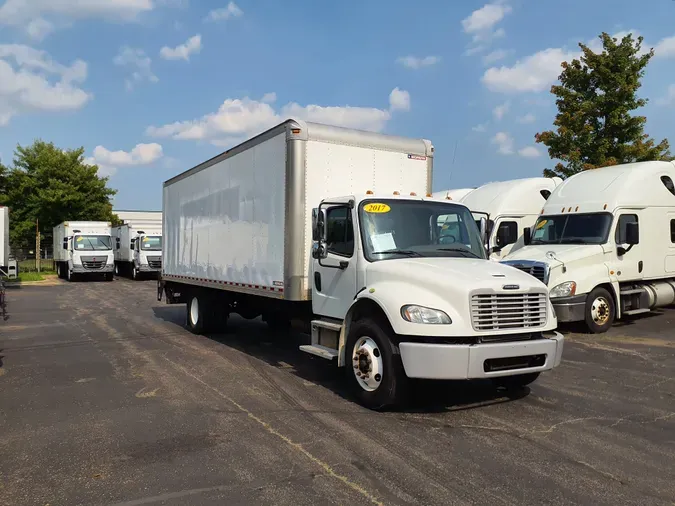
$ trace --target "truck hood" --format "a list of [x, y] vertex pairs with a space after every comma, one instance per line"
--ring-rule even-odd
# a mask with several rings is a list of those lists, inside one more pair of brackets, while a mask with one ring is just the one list
[[367, 273], [367, 285], [381, 280], [394, 281], [401, 281], [429, 287], [434, 286], [441, 288], [444, 292], [455, 291], [462, 291], [467, 294], [477, 289], [484, 289], [502, 292], [504, 285], [519, 285], [519, 291], [539, 290], [545, 289], [544, 285], [528, 274], [498, 263], [485, 260], [462, 258], [418, 258], [387, 260], [372, 263], [369, 267]]
[[537, 244], [527, 246], [517, 250], [504, 257], [502, 261], [517, 260], [524, 260], [537, 261], [551, 264], [552, 267], [560, 263], [553, 258], [549, 258], [551, 252], [555, 257], [566, 264], [589, 258], [598, 255], [602, 255], [604, 252], [602, 245], [574, 245], [552, 244], [543, 245]]

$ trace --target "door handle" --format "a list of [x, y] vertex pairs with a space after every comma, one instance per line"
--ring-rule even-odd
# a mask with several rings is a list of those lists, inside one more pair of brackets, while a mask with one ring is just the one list
[[321, 276], [320, 272], [315, 272], [314, 275], [314, 279], [315, 287], [318, 292], [321, 292]]

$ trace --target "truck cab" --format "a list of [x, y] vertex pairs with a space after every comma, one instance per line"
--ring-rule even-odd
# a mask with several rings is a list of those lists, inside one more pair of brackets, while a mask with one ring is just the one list
[[147, 234], [142, 230], [131, 241], [133, 252], [133, 257], [132, 278], [137, 278], [139, 274], [148, 273], [158, 274], [161, 270], [162, 256], [162, 234]]
[[554, 331], [557, 321], [543, 284], [531, 276], [495, 262], [488, 262], [480, 231], [469, 209], [463, 205], [446, 201], [408, 196], [366, 194], [326, 199], [313, 212], [312, 310], [322, 317], [312, 322], [312, 344], [300, 348], [328, 359], [335, 357], [352, 372], [366, 405], [378, 405], [377, 396], [386, 396], [392, 385], [380, 385], [384, 378], [392, 382], [392, 372], [386, 369], [399, 367], [390, 350], [399, 356], [403, 377], [430, 379], [463, 379], [480, 378], [529, 383], [542, 371], [551, 369], [560, 363], [563, 337]]
[[111, 235], [105, 232], [85, 231], [73, 229], [72, 234], [63, 238], [62, 248], [67, 254], [64, 276], [71, 281], [73, 275], [89, 275], [102, 274], [108, 279], [112, 279], [114, 260], [113, 256]]

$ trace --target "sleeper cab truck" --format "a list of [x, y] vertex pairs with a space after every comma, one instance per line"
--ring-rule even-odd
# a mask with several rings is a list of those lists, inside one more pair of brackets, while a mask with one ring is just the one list
[[160, 217], [160, 221], [152, 221], [132, 220], [122, 225], [113, 228], [115, 267], [115, 274], [128, 276], [135, 281], [144, 277], [157, 276], [161, 270], [162, 254], [162, 225]]
[[568, 178], [552, 193], [532, 229], [525, 232], [526, 246], [508, 255], [502, 263], [529, 273], [547, 285], [559, 322], [584, 322], [591, 333], [605, 333], [617, 318], [644, 313], [675, 303], [675, 163], [662, 161], [649, 161], [588, 170]]
[[558, 185], [562, 183], [562, 179], [557, 177], [551, 178], [537, 177], [489, 183], [479, 187], [461, 197], [460, 202], [468, 207], [477, 219], [485, 217], [487, 221], [487, 239], [486, 249], [491, 260], [499, 261], [512, 251], [516, 251], [524, 246], [524, 228], [531, 228], [540, 215], [546, 201]]
[[77, 277], [89, 279], [97, 277], [109, 281], [113, 280], [114, 261], [112, 248], [111, 227], [110, 222], [94, 221], [66, 221], [53, 228], [53, 246], [55, 267], [59, 277], [72, 281]]
[[[168, 303], [186, 303], [186, 325], [198, 334], [219, 328], [232, 312], [250, 320], [259, 316], [277, 330], [298, 325], [312, 337], [300, 350], [333, 362], [346, 370], [346, 377], [360, 403], [375, 410], [404, 401], [411, 378], [446, 380], [488, 378], [503, 386], [522, 386], [533, 382], [539, 374], [560, 364], [564, 338], [555, 331], [556, 321], [544, 284], [528, 274], [487, 260], [477, 223], [466, 206], [430, 197], [433, 153], [431, 142], [289, 120], [165, 182], [163, 191], [164, 257], [157, 299], [165, 295]], [[447, 241], [448, 224], [460, 223], [459, 240]]]

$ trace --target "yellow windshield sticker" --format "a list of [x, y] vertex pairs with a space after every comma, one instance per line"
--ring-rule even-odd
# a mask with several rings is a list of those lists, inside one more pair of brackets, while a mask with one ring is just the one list
[[390, 211], [390, 207], [386, 204], [382, 203], [370, 203], [363, 206], [364, 211], [368, 213], [387, 213]]
[[542, 228], [547, 224], [547, 220], [543, 220], [537, 224], [536, 229], [538, 230]]
[[76, 241], [78, 242], [83, 241], [83, 237], [77, 237]]
[[143, 242], [148, 242], [150, 239], [147, 237], [143, 237]]

